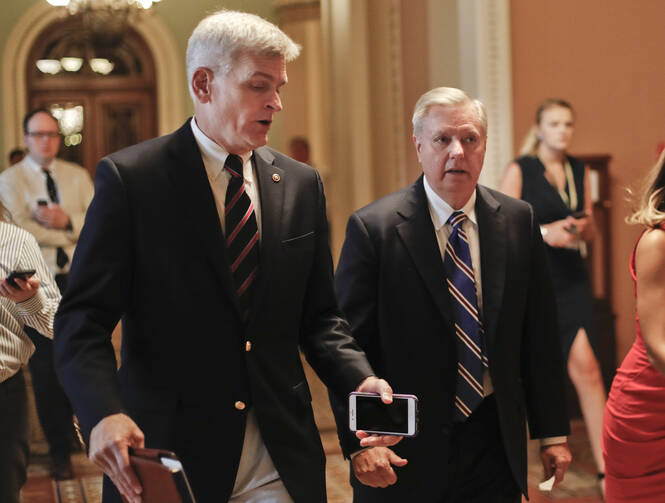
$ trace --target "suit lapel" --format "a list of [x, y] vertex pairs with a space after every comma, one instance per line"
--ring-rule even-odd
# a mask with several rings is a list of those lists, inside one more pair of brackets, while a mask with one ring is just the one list
[[483, 318], [484, 330], [487, 337], [487, 346], [491, 356], [491, 350], [495, 335], [497, 321], [502, 302], [505, 285], [506, 257], [506, 223], [504, 215], [500, 212], [500, 205], [486, 188], [478, 186], [475, 210], [477, 215], [479, 235], [483, 300]]
[[169, 145], [169, 157], [173, 160], [166, 167], [178, 194], [182, 194], [181, 207], [190, 221], [190, 228], [197, 234], [203, 249], [209, 260], [224, 290], [240, 314], [240, 310], [234, 288], [222, 230], [214, 198], [198, 146], [195, 140], [188, 120], [179, 130], [175, 132]]
[[429, 211], [427, 203], [421, 176], [410, 188], [405, 195], [404, 204], [396, 211], [406, 220], [397, 225], [397, 231], [433, 299], [439, 311], [448, 322], [453, 323], [452, 308], [448, 290], [445, 284], [445, 276], [441, 254]]
[[263, 304], [263, 300], [267, 292], [268, 278], [272, 277], [272, 271], [275, 266], [275, 261], [279, 254], [279, 248], [281, 244], [281, 225], [284, 208], [284, 197], [285, 185], [288, 181], [285, 171], [276, 165], [275, 157], [267, 147], [261, 147], [255, 150], [252, 158], [256, 174], [260, 203], [261, 227], [260, 261], [259, 272], [255, 285], [255, 290], [253, 295], [252, 306], [253, 311]]

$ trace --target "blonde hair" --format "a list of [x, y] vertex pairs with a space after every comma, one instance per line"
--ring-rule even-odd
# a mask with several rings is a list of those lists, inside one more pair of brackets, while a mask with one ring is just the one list
[[633, 200], [635, 208], [633, 214], [626, 218], [626, 222], [630, 224], [640, 224], [651, 228], [655, 228], [665, 222], [665, 149], [664, 149], [655, 165], [648, 174], [642, 189], [638, 194], [634, 194], [629, 188], [628, 191]]
[[421, 130], [422, 120], [431, 106], [439, 105], [452, 107], [464, 105], [469, 103], [474, 106], [477, 116], [479, 125], [486, 137], [488, 127], [486, 110], [484, 104], [479, 100], [473, 99], [460, 89], [448, 87], [437, 87], [427, 92], [420, 97], [415, 105], [412, 118], [413, 132], [417, 137]]
[[536, 131], [541, 122], [543, 113], [550, 108], [559, 107], [569, 109], [574, 118], [574, 110], [568, 101], [558, 98], [548, 98], [541, 102], [536, 110], [535, 123], [528, 132], [523, 141], [519, 152], [521, 156], [530, 155], [536, 155], [541, 141], [538, 137]]

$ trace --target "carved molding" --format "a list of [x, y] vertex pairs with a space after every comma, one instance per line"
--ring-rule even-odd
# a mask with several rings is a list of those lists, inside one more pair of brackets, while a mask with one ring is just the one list
[[474, 97], [481, 99], [486, 105], [489, 124], [487, 152], [480, 182], [493, 188], [498, 185], [508, 162], [513, 158], [513, 134], [510, 21], [509, 14], [509, 0], [458, 0], [460, 35], [460, 59], [462, 88]]
[[395, 183], [394, 191], [407, 184], [407, 164], [404, 139], [408, 134], [405, 129], [404, 90], [402, 57], [403, 49], [401, 15], [401, 6], [402, 0], [391, 0], [390, 9], [390, 45], [391, 49], [390, 54], [391, 69], [392, 105], [394, 137], [393, 145], [396, 168], [394, 171]]

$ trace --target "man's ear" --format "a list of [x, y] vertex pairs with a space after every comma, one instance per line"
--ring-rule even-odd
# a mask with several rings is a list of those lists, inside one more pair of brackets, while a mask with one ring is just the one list
[[212, 93], [212, 82], [214, 78], [214, 74], [211, 70], [205, 67], [199, 67], [193, 72], [191, 83], [191, 87], [194, 95], [200, 103], [207, 103], [211, 101]]
[[421, 144], [417, 136], [415, 134], [412, 136], [412, 140], [414, 144], [418, 158], [419, 158], [420, 151], [421, 147]]

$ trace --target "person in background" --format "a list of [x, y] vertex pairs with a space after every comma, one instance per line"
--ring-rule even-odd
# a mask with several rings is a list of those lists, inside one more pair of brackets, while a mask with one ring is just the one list
[[[102, 159], [96, 169], [95, 192], [78, 245], [68, 287], [55, 320], [55, 354], [57, 371], [74, 405], [93, 461], [104, 470], [104, 502], [140, 501], [142, 488], [128, 461], [128, 448], [147, 446], [175, 451], [184, 466], [198, 503], [239, 502], [310, 503], [326, 501], [325, 457], [311, 407], [311, 396], [300, 358], [299, 347], [324, 383], [339, 397], [356, 390], [380, 393], [385, 401], [392, 401], [392, 391], [385, 381], [376, 377], [341, 314], [335, 299], [323, 186], [317, 171], [265, 146], [273, 119], [282, 108], [279, 91], [287, 82], [286, 63], [299, 55], [299, 46], [274, 25], [254, 14], [223, 10], [202, 19], [190, 37], [187, 52], [187, 74], [195, 115], [174, 133], [127, 148]], [[110, 333], [122, 317], [122, 366], [117, 373]], [[371, 437], [363, 439], [367, 445], [393, 445], [395, 437]]]
[[413, 185], [385, 197], [355, 212], [350, 218], [335, 280], [339, 303], [371, 365], [388, 379], [396, 392], [415, 394], [419, 400], [419, 434], [392, 448], [378, 446], [366, 450], [348, 430], [348, 402], [332, 397], [343, 453], [351, 458], [355, 503], [518, 503], [527, 492], [526, 419], [532, 437], [541, 439], [541, 457], [546, 476], [560, 483], [571, 460], [566, 438], [569, 428], [564, 402], [564, 371], [557, 337], [554, 299], [542, 239], [530, 205], [478, 184], [486, 151], [487, 119], [484, 105], [457, 88], [439, 87], [424, 93], [415, 105], [413, 116], [413, 141], [423, 174]]
[[25, 152], [23, 149], [19, 148], [14, 148], [8, 153], [9, 166], [12, 166], [23, 160], [25, 156]]
[[500, 187], [502, 192], [530, 203], [534, 209], [546, 247], [555, 291], [560, 341], [569, 376], [576, 389], [588, 433], [602, 491], [604, 487], [604, 464], [601, 445], [602, 419], [606, 396], [600, 367], [596, 356], [592, 297], [585, 259], [586, 244], [594, 238], [595, 230], [588, 170], [582, 162], [567, 153], [573, 137], [575, 116], [571, 104], [557, 98], [544, 100], [536, 110], [535, 124], [525, 140], [519, 158], [509, 164]]
[[[26, 115], [23, 122], [24, 138], [28, 154], [23, 160], [0, 173], [0, 196], [11, 213], [16, 224], [29, 232], [36, 238], [46, 262], [61, 292], [65, 290], [70, 265], [86, 211], [93, 194], [93, 186], [87, 171], [81, 167], [57, 158], [61, 143], [61, 136], [58, 122], [47, 109], [36, 109]], [[72, 408], [56, 376], [53, 365], [53, 343], [28, 327], [26, 331], [36, 347], [35, 353], [30, 360], [30, 369], [39, 419], [49, 445], [49, 451], [52, 462], [52, 476], [57, 480], [73, 478], [73, 471], [70, 458], [75, 438]]]
[[635, 341], [618, 370], [611, 386], [603, 421], [603, 451], [606, 469], [606, 503], [659, 503], [665, 500], [665, 150], [650, 173], [648, 182], [637, 198], [635, 211], [626, 221], [644, 227], [630, 258], [630, 272], [634, 282], [636, 333]]
[[311, 164], [310, 152], [310, 148], [308, 140], [305, 137], [297, 136], [291, 139], [289, 143], [289, 154], [292, 158], [296, 160], [307, 164]]
[[[20, 490], [25, 482], [29, 454], [28, 435], [29, 423], [25, 380], [21, 368], [27, 363], [35, 348], [24, 331], [28, 325], [38, 332], [40, 337], [53, 337], [53, 319], [60, 299], [60, 295], [41, 253], [36, 240], [26, 231], [12, 224], [10, 214], [0, 201], [0, 345], [0, 500], [4, 503], [20, 503]], [[26, 280], [16, 279], [12, 285], [7, 279], [10, 271], [32, 270], [36, 273]]]

